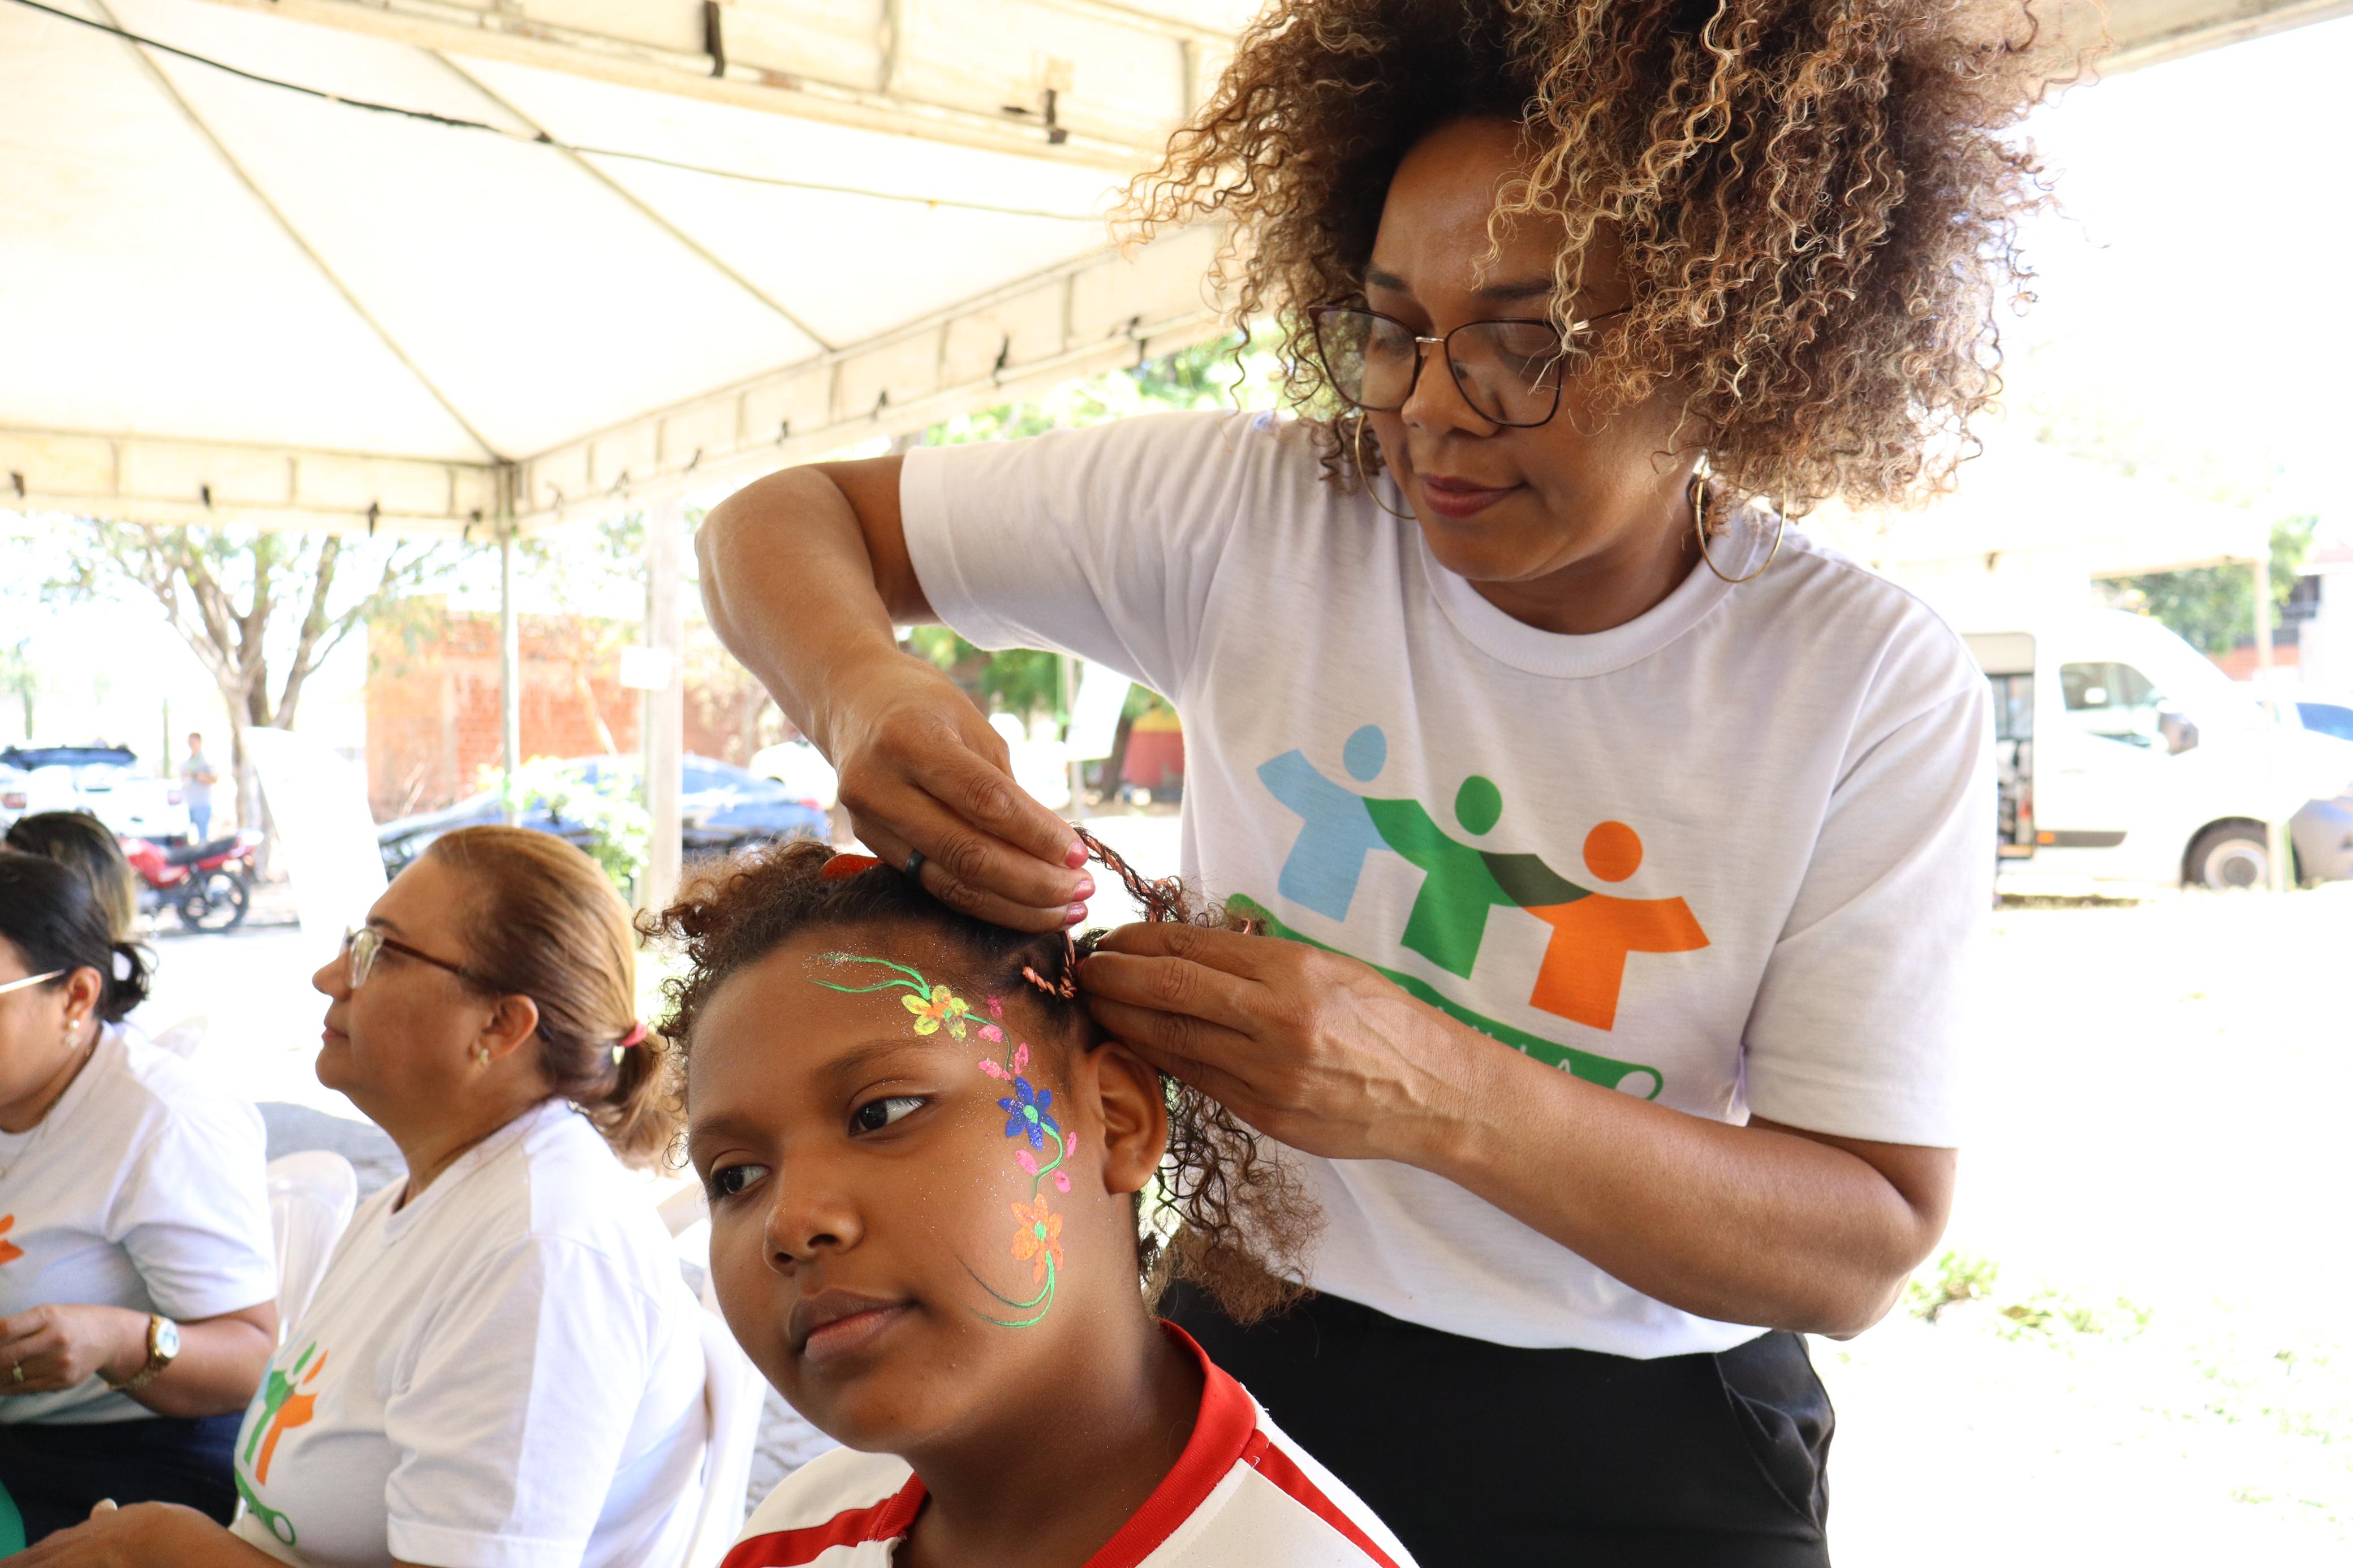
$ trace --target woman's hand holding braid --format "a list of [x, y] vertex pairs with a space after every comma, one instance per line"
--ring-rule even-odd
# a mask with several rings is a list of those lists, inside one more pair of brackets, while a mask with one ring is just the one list
[[913, 849], [924, 856], [920, 874], [928, 890], [958, 910], [1014, 929], [1053, 930], [1075, 923], [1092, 888], [1091, 879], [1069, 875], [1085, 858], [1066, 824], [1023, 792], [1012, 778], [1007, 743], [943, 672], [916, 658], [897, 656], [849, 669], [830, 703], [829, 742], [840, 776], [840, 795], [861, 841], [888, 862], [903, 867]]
[[698, 537], [703, 596], [715, 630], [839, 769], [841, 798], [863, 843], [886, 861], [903, 868], [920, 852], [923, 885], [949, 906], [1010, 928], [1044, 932], [1077, 923], [1093, 883], [1080, 871], [1085, 854], [1069, 826], [1014, 784], [1007, 744], [944, 673], [898, 649], [892, 626], [934, 620], [909, 559], [899, 508], [900, 458], [893, 457], [786, 470], [746, 487], [711, 510]]
[[1304, 1152], [1333, 1159], [1385, 1159], [1421, 1164], [1467, 1100], [1461, 1077], [1471, 1058], [1461, 1027], [1354, 959], [1295, 942], [1182, 924], [1149, 923], [1126, 926], [1107, 935], [1080, 969], [1082, 993], [1098, 1022], [1158, 1068], [1204, 1090], [1256, 1129]]

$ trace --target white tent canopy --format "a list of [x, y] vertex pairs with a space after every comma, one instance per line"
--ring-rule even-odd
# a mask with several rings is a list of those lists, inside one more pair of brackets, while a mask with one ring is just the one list
[[[356, 108], [255, 81], [12, 3], [0, 3], [0, 149], [11, 193], [0, 214], [0, 503], [155, 521], [454, 528], [510, 515], [524, 525], [622, 492], [640, 500], [919, 425], [1031, 385], [1178, 347], [1216, 329], [1201, 284], [1213, 237], [1204, 229], [1123, 261], [1106, 250], [1106, 197], [1187, 105], [1208, 28], [1072, 0], [898, 4], [894, 79], [932, 89], [933, 102], [762, 88], [739, 51], [776, 38], [781, 59], [855, 56], [843, 35], [859, 6], [765, 3], [716, 7], [739, 35], [727, 76], [692, 75], [574, 33], [521, 38], [463, 21], [467, 6], [314, 1], [260, 8], [194, 0], [42, 0], [47, 4], [281, 82], [497, 127], [509, 137]], [[703, 6], [638, 1], [531, 7], [641, 26], [703, 18]], [[1056, 89], [1052, 130], [1013, 75], [1099, 89]], [[1014, 35], [1052, 22], [1053, 58]], [[480, 22], [514, 21], [521, 6], [484, 5]]]
[[[0, 0], [0, 504], [153, 521], [453, 530], [510, 517], [522, 527], [622, 494], [640, 502], [935, 420], [1037, 384], [1175, 348], [1215, 331], [1201, 281], [1216, 235], [1198, 230], [1120, 261], [1095, 215], [1199, 97], [1257, 0], [39, 0], [39, 4], [305, 89], [495, 126], [504, 136], [367, 110], [261, 83]], [[2108, 24], [2120, 69], [2351, 9], [2353, 0], [2116, 0]], [[2099, 25], [2084, 0], [2049, 0], [2055, 26], [2072, 37]], [[956, 200], [1018, 211], [979, 211], [889, 197]]]

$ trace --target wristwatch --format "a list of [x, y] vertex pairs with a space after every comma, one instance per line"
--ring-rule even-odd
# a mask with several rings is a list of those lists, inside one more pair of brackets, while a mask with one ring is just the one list
[[181, 1347], [180, 1327], [175, 1321], [160, 1314], [151, 1314], [146, 1336], [147, 1358], [142, 1369], [131, 1378], [119, 1384], [101, 1377], [112, 1390], [126, 1393], [136, 1391], [153, 1380], [176, 1358]]

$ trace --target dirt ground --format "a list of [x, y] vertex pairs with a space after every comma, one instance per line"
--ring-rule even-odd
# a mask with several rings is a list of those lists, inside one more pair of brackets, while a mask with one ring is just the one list
[[[2344, 1121], [2353, 1086], [2353, 883], [2289, 895], [2179, 895], [2139, 905], [2010, 908], [1999, 913], [1986, 958], [1960, 1199], [1941, 1257], [1921, 1271], [1911, 1301], [1864, 1337], [1814, 1347], [1841, 1413], [1832, 1471], [1832, 1542], [1841, 1565], [2244, 1562], [2274, 1567], [2353, 1562], [2353, 1183]], [[158, 1028], [195, 1012], [211, 1015], [214, 1033], [197, 1060], [231, 1076], [245, 1094], [353, 1114], [310, 1076], [322, 1001], [307, 985], [316, 962], [282, 910], [265, 905], [252, 928], [222, 937], [161, 935], [159, 994], [142, 1019]], [[1158, 813], [1108, 823], [1106, 835], [1152, 871], [1175, 864], [1175, 819]]]
[[1814, 1355], [1841, 1412], [1832, 1475], [1832, 1542], [1841, 1564], [2260, 1562], [2269, 1567], [2353, 1562], [2353, 1341], [2346, 1316], [2353, 1215], [2344, 1121], [2353, 1065], [2353, 884], [2284, 897], [2182, 895], [2136, 906], [2006, 909], [1998, 917], [1987, 968], [1969, 1141], [1946, 1257], [1922, 1271], [1910, 1303], [1873, 1331], [1845, 1345], [1818, 1341]]

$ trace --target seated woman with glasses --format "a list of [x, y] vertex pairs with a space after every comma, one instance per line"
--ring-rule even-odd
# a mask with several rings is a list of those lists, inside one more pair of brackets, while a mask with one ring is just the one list
[[34, 1568], [256, 1568], [272, 1562], [344, 1568], [665, 1568], [681, 1557], [697, 1507], [707, 1433], [697, 1304], [686, 1289], [667, 1231], [624, 1163], [650, 1162], [671, 1143], [674, 1122], [659, 1045], [635, 1021], [634, 940], [623, 904], [595, 863], [558, 837], [491, 826], [448, 834], [399, 876], [313, 983], [329, 999], [317, 1075], [367, 1112], [399, 1145], [409, 1176], [362, 1203], [310, 1306], [291, 1326], [236, 1440], [236, 1484], [246, 1506], [232, 1531], [185, 1510], [132, 1507], [94, 1518], [26, 1560]]
[[264, 1174], [264, 1130], [258, 1112], [121, 1023], [146, 992], [145, 954], [120, 940], [109, 911], [77, 871], [45, 857], [0, 850], [0, 1485], [32, 1542], [78, 1522], [100, 1499], [185, 1504], [190, 1519], [228, 1521], [236, 1501], [230, 1462], [239, 1410], [260, 1384], [277, 1331], [277, 1273]]

